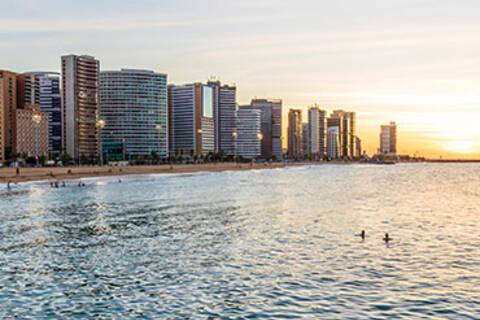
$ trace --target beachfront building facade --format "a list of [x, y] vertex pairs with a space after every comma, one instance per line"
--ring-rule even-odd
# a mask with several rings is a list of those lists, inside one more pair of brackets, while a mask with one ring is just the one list
[[303, 137], [302, 114], [302, 110], [298, 109], [290, 109], [288, 116], [288, 154], [289, 158], [294, 159], [303, 159]]
[[309, 132], [309, 126], [308, 122], [304, 122], [303, 124], [302, 122], [302, 148], [303, 156], [304, 158], [308, 158], [310, 154], [309, 151], [309, 143], [310, 139]]
[[34, 157], [38, 160], [42, 156], [48, 157], [49, 145], [49, 124], [48, 113], [40, 111], [39, 106], [31, 105], [25, 108], [18, 108], [16, 111], [16, 121], [17, 125], [16, 140], [16, 152], [18, 155], [22, 155], [30, 157]]
[[340, 130], [338, 126], [329, 126], [327, 130], [327, 156], [330, 160], [334, 160], [339, 159], [340, 153]]
[[169, 138], [170, 156], [182, 156], [199, 157], [215, 151], [215, 127], [213, 97], [213, 90], [211, 86], [200, 83], [180, 85], [169, 85], [168, 90]]
[[379, 153], [385, 155], [397, 155], [397, 126], [395, 122], [390, 122], [390, 124], [381, 126], [380, 140], [380, 144]]
[[222, 85], [220, 81], [208, 81], [207, 85], [211, 87], [213, 91], [213, 105], [215, 129], [215, 152], [220, 152], [227, 156], [233, 156], [235, 153], [235, 146], [234, 135], [236, 123], [236, 111], [237, 107], [236, 96], [236, 86]]
[[361, 139], [357, 136], [355, 138], [355, 150], [356, 150], [355, 154], [355, 158], [361, 158], [363, 155], [362, 147], [362, 143]]
[[16, 73], [4, 70], [0, 70], [0, 161], [4, 161], [10, 159], [12, 159], [16, 151], [16, 120], [17, 94]]
[[62, 153], [62, 115], [61, 102], [60, 81], [60, 77], [59, 73], [48, 72], [50, 73], [43, 73], [39, 75], [39, 88], [40, 92], [39, 97], [39, 106], [41, 111], [47, 114], [48, 120], [48, 153], [50, 159], [56, 159], [60, 157]]
[[122, 69], [118, 71], [101, 71], [100, 76], [100, 117], [102, 125], [100, 132], [103, 161], [118, 160], [118, 153], [110, 154], [117, 146], [121, 146], [122, 150], [121, 155], [125, 156], [125, 160], [155, 158], [168, 158], [167, 75], [148, 70]]
[[342, 110], [334, 110], [330, 117], [327, 121], [328, 123], [327, 127], [337, 127], [339, 131], [339, 157], [344, 159], [348, 158], [353, 159], [355, 155], [355, 144], [356, 116], [354, 112], [349, 112]]
[[281, 160], [283, 156], [282, 145], [282, 100], [278, 99], [253, 99], [250, 104], [251, 105], [242, 106], [242, 108], [250, 108], [262, 111], [261, 112], [261, 120], [262, 146], [261, 157], [265, 159], [270, 159]]
[[246, 159], [255, 159], [261, 157], [261, 150], [263, 135], [262, 137], [261, 120], [262, 115], [260, 110], [248, 108], [239, 108], [236, 113], [236, 130], [233, 135], [235, 143], [235, 155], [238, 157], [242, 157]]
[[62, 145], [65, 152], [78, 163], [93, 162], [98, 161], [99, 153], [99, 83], [99, 72], [100, 64], [98, 60], [93, 57], [84, 55], [69, 55], [61, 57], [62, 79], [62, 120], [63, 125], [62, 134]]
[[323, 159], [326, 154], [326, 144], [327, 122], [326, 123], [327, 116], [326, 111], [322, 110], [317, 106], [315, 106], [308, 109], [308, 121], [309, 131], [308, 148], [307, 152], [313, 159], [318, 160]]
[[31, 108], [39, 110], [46, 113], [46, 118], [48, 122], [48, 155], [50, 159], [56, 159], [61, 155], [62, 149], [62, 127], [60, 81], [60, 77], [59, 73], [51, 72], [29, 72], [27, 73], [19, 74], [17, 78], [17, 107], [20, 109], [26, 109]]

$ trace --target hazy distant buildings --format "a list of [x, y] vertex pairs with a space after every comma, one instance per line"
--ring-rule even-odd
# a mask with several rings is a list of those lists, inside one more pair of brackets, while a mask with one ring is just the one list
[[261, 119], [262, 115], [261, 110], [249, 108], [239, 108], [236, 113], [236, 130], [233, 135], [235, 142], [235, 155], [241, 157], [249, 159], [254, 159], [261, 156], [261, 149], [263, 136], [261, 132]]
[[48, 134], [49, 127], [48, 120], [48, 113], [40, 111], [39, 106], [32, 105], [21, 109], [17, 109], [16, 114], [17, 131], [16, 134], [16, 153], [19, 155], [25, 155], [39, 159], [40, 156], [48, 156], [48, 145], [49, 147]]
[[299, 159], [303, 158], [303, 141], [302, 134], [303, 136], [302, 115], [302, 111], [299, 109], [290, 109], [288, 116], [288, 154], [289, 158], [295, 159]]
[[326, 153], [326, 134], [327, 132], [326, 111], [322, 110], [318, 107], [314, 106], [308, 110], [308, 121], [309, 129], [308, 154], [312, 156], [313, 159], [323, 159]]
[[90, 56], [67, 55], [62, 57], [62, 84], [63, 144], [63, 148], [70, 157], [81, 162], [84, 160], [97, 161], [99, 154], [99, 130], [98, 126], [99, 114], [99, 61]]
[[363, 156], [362, 146], [362, 142], [360, 138], [357, 135], [355, 138], [355, 158], [359, 158]]
[[[165, 159], [168, 155], [167, 88], [167, 75], [146, 70], [123, 69], [119, 71], [104, 71], [100, 73], [100, 117], [104, 124], [101, 133], [102, 150], [105, 160], [116, 160], [124, 156], [129, 159], [139, 159], [151, 156], [155, 156]], [[121, 156], [117, 153], [113, 150], [121, 150]]]
[[0, 161], [4, 161], [13, 157], [16, 151], [16, 133], [17, 129], [16, 122], [17, 94], [16, 74], [5, 70], [0, 70]]
[[380, 141], [380, 148], [379, 153], [386, 155], [397, 155], [397, 127], [395, 122], [390, 122], [390, 124], [381, 126]]
[[250, 105], [245, 107], [260, 110], [261, 112], [262, 145], [261, 157], [265, 159], [270, 159], [274, 158], [278, 160], [282, 160], [282, 101], [274, 99], [253, 99]]
[[215, 151], [215, 129], [213, 97], [213, 90], [211, 86], [206, 85], [199, 83], [194, 84], [180, 85], [169, 85], [168, 90], [169, 130], [170, 154], [173, 156], [201, 156]]
[[329, 126], [327, 130], [327, 154], [328, 158], [334, 160], [334, 159], [338, 159], [340, 155], [339, 153], [340, 139], [340, 131], [338, 126]]
[[354, 112], [348, 112], [341, 110], [334, 110], [327, 122], [327, 128], [337, 127], [339, 136], [338, 155], [339, 158], [354, 158], [355, 152], [355, 138], [356, 120], [356, 116]]
[[237, 102], [236, 101], [236, 86], [223, 85], [218, 81], [209, 81], [207, 85], [213, 88], [213, 93], [214, 117], [215, 119], [215, 152], [224, 152], [224, 155], [235, 155], [235, 146], [234, 135], [236, 123], [235, 119], [236, 115]]
[[309, 149], [310, 145], [309, 140], [310, 142], [310, 136], [309, 131], [310, 131], [308, 121], [307, 123], [303, 122], [305, 123], [302, 123], [302, 149], [303, 157], [308, 157], [310, 154]]

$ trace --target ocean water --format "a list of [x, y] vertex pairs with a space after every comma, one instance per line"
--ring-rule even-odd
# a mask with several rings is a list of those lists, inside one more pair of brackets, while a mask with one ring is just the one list
[[[295, 167], [284, 169], [180, 175], [155, 175], [115, 178], [85, 179], [87, 187], [79, 189], [74, 181], [65, 188], [51, 189], [46, 182], [19, 185], [8, 191], [0, 184], [0, 318], [60, 319], [134, 319], [480, 319], [480, 166], [473, 164], [401, 164], [396, 166], [334, 165]], [[363, 229], [368, 233], [365, 242], [354, 235]], [[387, 245], [381, 240], [386, 232], [394, 239]]]

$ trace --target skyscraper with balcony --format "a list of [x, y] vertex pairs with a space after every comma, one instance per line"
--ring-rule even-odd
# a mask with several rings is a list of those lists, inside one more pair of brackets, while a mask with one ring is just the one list
[[397, 126], [395, 122], [390, 122], [390, 124], [381, 126], [380, 141], [380, 153], [386, 155], [397, 155]]
[[169, 85], [168, 90], [169, 132], [169, 137], [170, 155], [175, 156], [200, 156], [215, 151], [215, 127], [213, 97], [213, 90], [211, 86], [200, 83], [180, 85]]
[[[108, 150], [113, 150], [115, 145], [120, 145], [123, 150], [122, 154], [129, 159], [139, 159], [154, 156], [165, 159], [168, 155], [167, 75], [146, 70], [123, 69], [119, 71], [104, 71], [100, 73], [100, 118], [104, 123], [104, 127], [100, 130], [103, 158], [109, 160]], [[112, 155], [112, 160], [119, 155]]]
[[302, 115], [302, 111], [299, 109], [290, 109], [288, 116], [288, 154], [289, 158], [296, 159], [303, 159], [303, 136]]
[[99, 154], [99, 130], [98, 126], [99, 114], [99, 72], [100, 64], [98, 60], [93, 57], [84, 55], [69, 55], [61, 57], [62, 75], [62, 113], [63, 119], [62, 140], [63, 150], [71, 157], [81, 163], [88, 161], [97, 161]]
[[326, 111], [322, 110], [317, 106], [313, 106], [308, 111], [308, 121], [309, 129], [308, 154], [311, 155], [313, 159], [321, 159], [325, 156], [326, 152], [326, 147], [327, 143], [326, 138], [327, 128], [326, 115]]
[[206, 84], [213, 89], [213, 102], [214, 108], [215, 130], [215, 152], [221, 152], [225, 155], [235, 155], [235, 148], [234, 135], [236, 123], [235, 119], [237, 106], [236, 99], [236, 86], [222, 85], [220, 81], [210, 81]]
[[282, 151], [282, 101], [278, 99], [253, 99], [250, 105], [244, 106], [243, 107], [255, 109], [261, 111], [262, 121], [261, 119], [262, 135], [262, 149], [261, 156], [265, 159], [270, 159], [274, 158], [281, 161], [283, 152]]
[[234, 132], [235, 148], [235, 155], [241, 157], [248, 159], [254, 159], [261, 156], [262, 135], [261, 130], [261, 117], [262, 115], [260, 110], [249, 108], [239, 108], [236, 113], [236, 131]]
[[0, 70], [0, 161], [4, 161], [12, 158], [16, 152], [16, 134], [17, 130], [16, 121], [17, 97], [17, 85], [16, 80], [17, 74], [13, 72], [2, 70]]

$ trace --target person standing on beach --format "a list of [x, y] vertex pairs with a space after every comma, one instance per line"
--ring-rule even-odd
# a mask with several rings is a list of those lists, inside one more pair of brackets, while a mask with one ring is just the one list
[[16, 167], [16, 175], [19, 176], [20, 175], [20, 171], [19, 167]]

